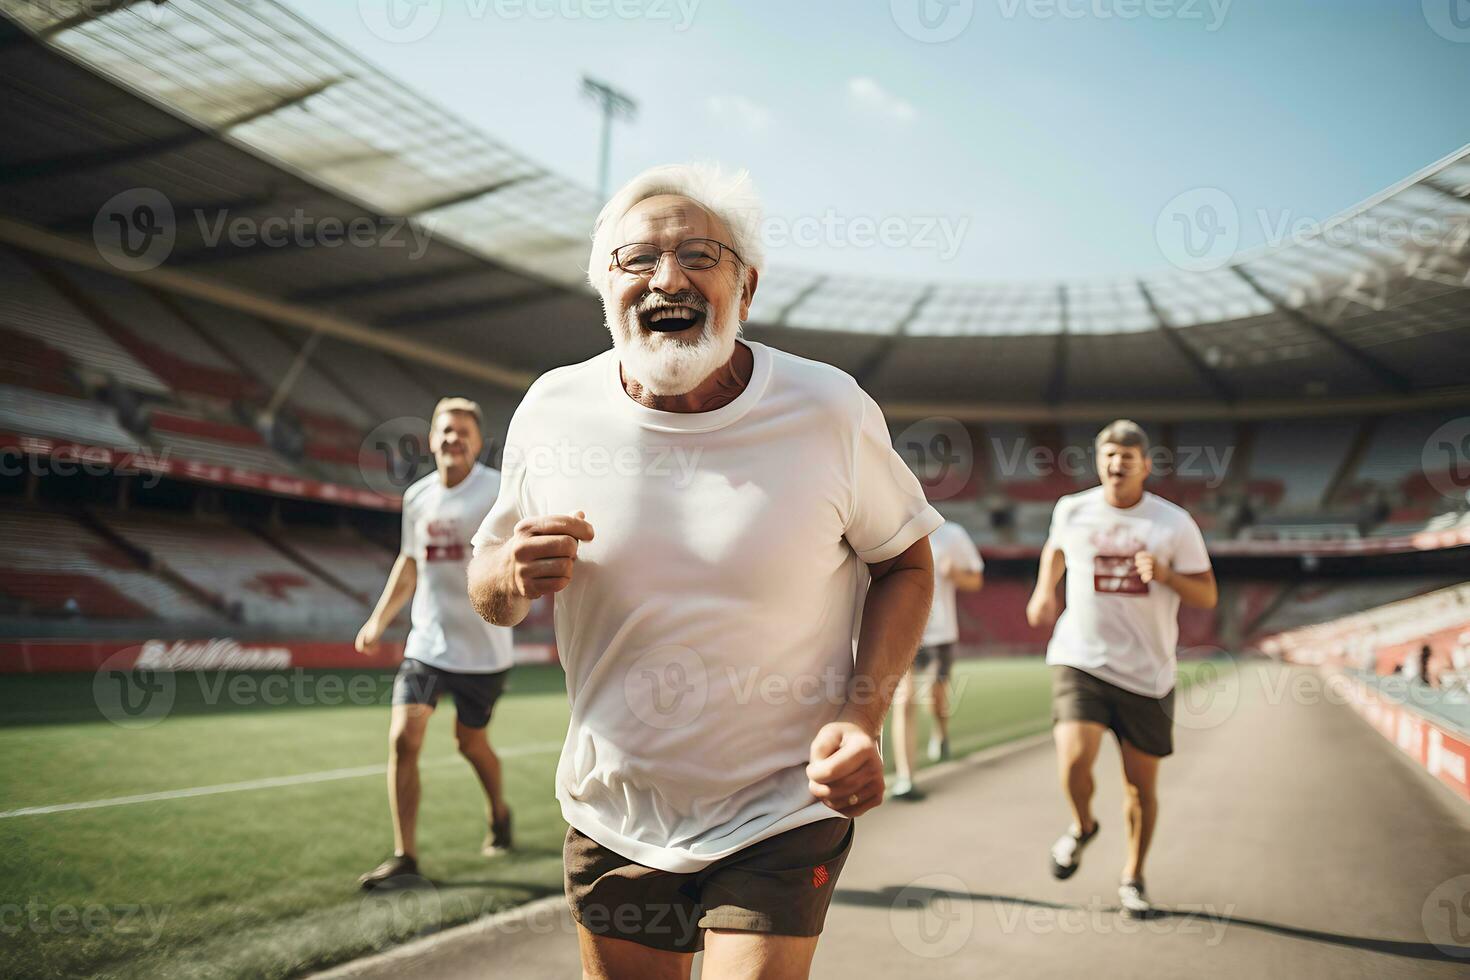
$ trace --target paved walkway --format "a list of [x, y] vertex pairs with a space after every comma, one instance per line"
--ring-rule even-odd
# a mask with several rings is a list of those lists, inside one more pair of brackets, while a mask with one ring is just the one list
[[[1249, 665], [1180, 715], [1176, 755], [1162, 767], [1162, 817], [1147, 871], [1150, 893], [1167, 912], [1151, 921], [1123, 920], [1115, 910], [1123, 843], [1118, 752], [1109, 740], [1098, 766], [1100, 837], [1090, 846], [1082, 869], [1069, 882], [1053, 882], [1047, 871], [1047, 848], [1066, 822], [1049, 746], [1044, 741], [938, 769], [921, 781], [929, 798], [913, 804], [890, 802], [860, 820], [854, 854], [842, 876], [814, 968], [815, 978], [903, 977], [1108, 978], [1421, 978], [1470, 976], [1470, 809], [1396, 755], [1398, 751], [1347, 708], [1323, 696], [1314, 674], [1261, 664]], [[580, 974], [571, 922], [555, 897], [525, 915], [477, 924], [332, 972], [336, 977], [423, 977], [575, 977]]]

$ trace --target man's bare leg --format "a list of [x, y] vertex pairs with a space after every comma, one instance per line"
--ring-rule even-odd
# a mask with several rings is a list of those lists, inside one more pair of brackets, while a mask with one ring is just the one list
[[704, 957], [700, 980], [804, 980], [808, 977], [819, 937], [797, 937], [728, 930], [711, 929], [706, 932]]
[[1095, 788], [1093, 770], [1103, 735], [1107, 730], [1105, 726], [1094, 722], [1078, 721], [1063, 721], [1054, 725], [1054, 740], [1056, 746], [1060, 780], [1073, 816], [1075, 830], [1080, 834], [1089, 833], [1093, 826], [1091, 803]]
[[416, 821], [421, 794], [418, 762], [428, 721], [434, 710], [432, 706], [421, 704], [392, 705], [389, 739], [390, 752], [387, 778], [389, 802], [394, 831], [395, 854], [416, 857]]
[[488, 727], [469, 728], [456, 718], [455, 734], [459, 752], [469, 761], [476, 773], [486, 794], [487, 806], [487, 820], [492, 822], [502, 819], [508, 811], [503, 792], [500, 760], [490, 745], [488, 738]]
[[896, 783], [911, 782], [915, 766], [916, 746], [916, 710], [914, 694], [914, 677], [911, 669], [901, 680], [895, 690], [891, 714], [893, 739], [895, 744]]
[[937, 734], [940, 740], [947, 744], [949, 740], [950, 692], [950, 682], [948, 678], [936, 678], [932, 690], [932, 707]]
[[[579, 925], [578, 930], [584, 980], [623, 980], [627, 978], [647, 978], [651, 980], [689, 980], [694, 954], [669, 952], [655, 949], [627, 940], [595, 935]], [[708, 952], [702, 976], [706, 978], [716, 976], [709, 972]]]
[[1157, 779], [1161, 758], [1146, 753], [1127, 742], [1120, 740], [1125, 787], [1124, 814], [1127, 826], [1128, 841], [1127, 858], [1123, 871], [1123, 881], [1142, 881], [1144, 861], [1150, 845], [1158, 814]]

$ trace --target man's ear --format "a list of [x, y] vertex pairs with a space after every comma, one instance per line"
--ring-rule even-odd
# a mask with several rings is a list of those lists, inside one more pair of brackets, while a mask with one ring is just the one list
[[742, 287], [742, 293], [739, 314], [740, 321], [744, 322], [748, 317], [750, 307], [757, 288], [759, 275], [757, 270], [753, 268], [747, 268], [745, 282]]

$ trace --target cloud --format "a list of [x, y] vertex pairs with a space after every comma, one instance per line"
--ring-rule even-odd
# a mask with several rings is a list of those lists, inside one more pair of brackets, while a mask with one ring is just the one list
[[854, 77], [848, 81], [848, 93], [850, 99], [859, 109], [903, 123], [912, 122], [917, 116], [917, 111], [912, 104], [886, 90], [873, 79], [865, 77]]
[[730, 120], [752, 132], [758, 132], [767, 128], [772, 120], [772, 113], [766, 108], [758, 103], [739, 95], [712, 95], [705, 100], [705, 107], [709, 113], [723, 120]]

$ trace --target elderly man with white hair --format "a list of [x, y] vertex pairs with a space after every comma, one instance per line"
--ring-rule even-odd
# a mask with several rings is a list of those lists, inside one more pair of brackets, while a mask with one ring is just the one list
[[556, 777], [556, 793], [569, 828], [564, 849], [566, 892], [579, 929], [584, 974], [593, 977], [688, 977], [694, 951], [705, 949], [704, 976], [806, 977], [858, 816], [883, 801], [884, 782], [878, 739], [888, 702], [916, 652], [934, 586], [927, 535], [943, 522], [894, 450], [879, 407], [845, 372], [740, 338], [762, 267], [759, 205], [746, 177], [705, 166], [663, 166], [637, 176], [611, 199], [597, 219], [588, 275], [602, 298], [614, 348], [582, 363], [551, 370], [531, 386], [510, 424], [499, 497], [476, 537], [468, 589], [477, 610], [494, 625], [517, 625], [538, 596], [553, 594], [557, 645], [566, 671], [571, 718]]

